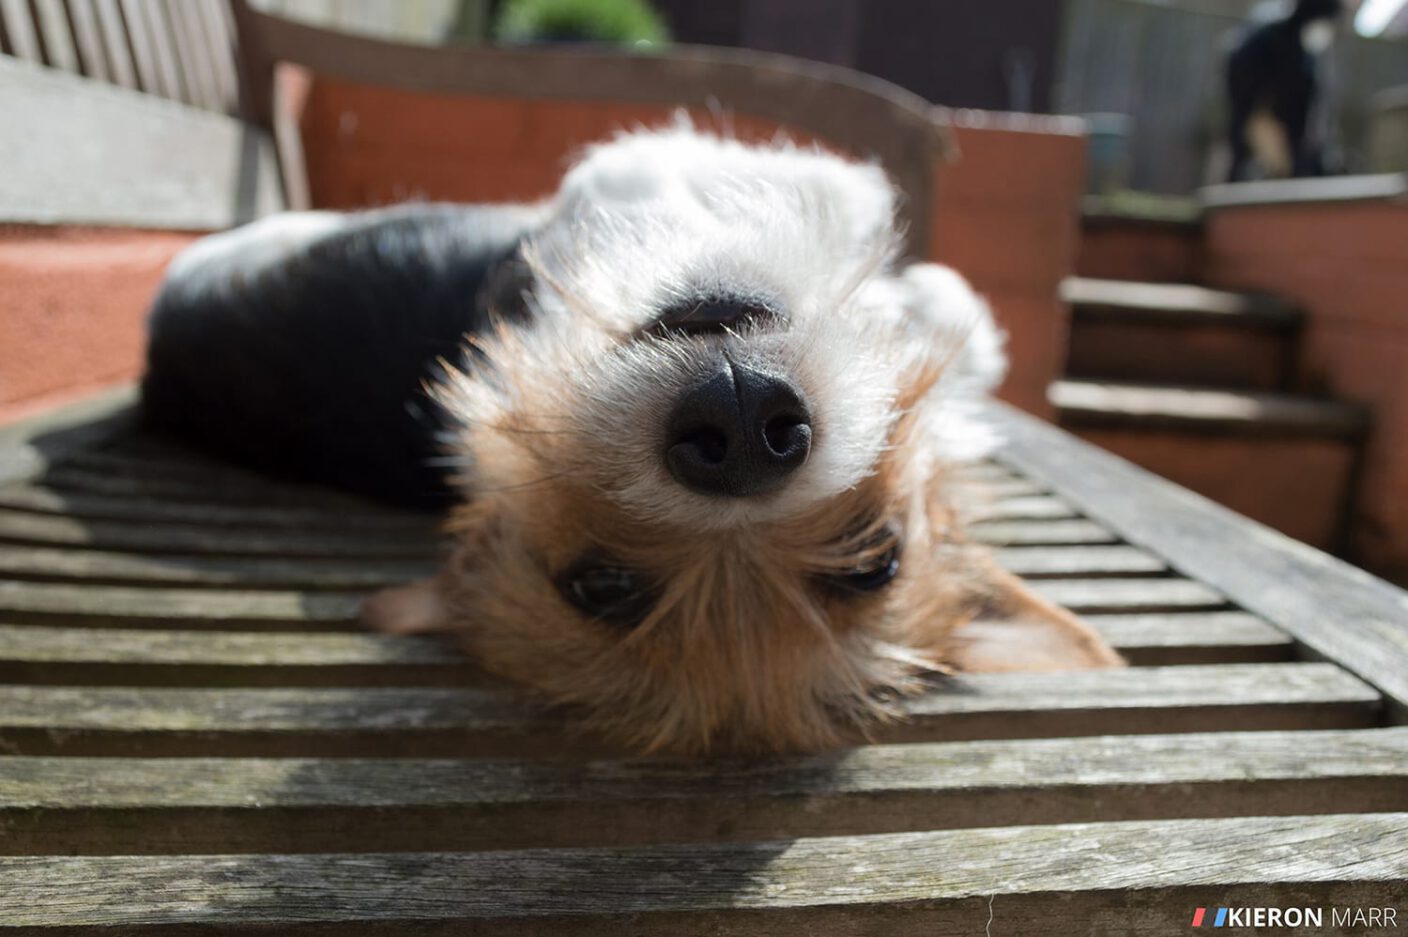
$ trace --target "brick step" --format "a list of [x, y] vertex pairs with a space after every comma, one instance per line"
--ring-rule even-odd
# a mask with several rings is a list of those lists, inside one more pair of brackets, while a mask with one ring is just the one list
[[1061, 298], [1073, 307], [1067, 371], [1071, 377], [1202, 385], [1269, 390], [1284, 389], [1292, 383], [1296, 339], [1302, 318], [1301, 309], [1274, 297], [1221, 291], [1183, 284], [1143, 283], [1078, 277], [1064, 281]]
[[1089, 441], [1293, 537], [1327, 550], [1339, 545], [1358, 446], [1367, 426], [1365, 412], [1355, 406], [1335, 401], [1285, 395], [1183, 387], [1065, 380], [1054, 383], [1049, 394], [1062, 425]]
[[1087, 205], [1083, 215], [1081, 243], [1077, 260], [1077, 271], [1081, 276], [1136, 281], [1197, 281], [1202, 275], [1204, 248], [1202, 220], [1196, 213], [1161, 217], [1142, 216], [1104, 206], [1097, 200]]

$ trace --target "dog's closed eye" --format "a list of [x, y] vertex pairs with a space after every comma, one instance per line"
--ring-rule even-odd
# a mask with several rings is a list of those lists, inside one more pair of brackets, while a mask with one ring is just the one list
[[785, 318], [776, 305], [756, 299], [716, 297], [675, 304], [663, 309], [641, 332], [659, 338], [668, 338], [674, 335], [703, 335], [738, 330], [746, 325], [780, 321]]
[[892, 526], [886, 525], [870, 538], [856, 554], [856, 561], [851, 567], [826, 574], [823, 578], [828, 587], [844, 593], [857, 594], [873, 593], [882, 589], [895, 579], [900, 570], [901, 550], [900, 538]]
[[598, 556], [590, 556], [579, 561], [557, 577], [556, 584], [560, 593], [567, 602], [590, 617], [624, 627], [634, 627], [642, 621], [655, 602], [655, 591], [649, 579], [642, 573]]

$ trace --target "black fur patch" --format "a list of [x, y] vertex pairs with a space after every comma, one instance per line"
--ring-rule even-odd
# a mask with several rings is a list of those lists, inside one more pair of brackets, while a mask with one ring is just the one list
[[155, 302], [143, 389], [143, 412], [148, 425], [223, 458], [280, 476], [330, 484], [386, 501], [425, 508], [443, 508], [455, 497], [435, 459], [443, 455], [437, 436], [447, 425], [447, 416], [422, 391], [439, 358], [463, 364], [464, 336], [484, 330], [495, 317], [520, 322], [529, 315], [520, 295], [528, 282], [516, 250], [529, 224], [522, 210], [471, 206], [421, 205], [368, 213], [255, 276], [239, 274], [197, 290], [169, 284]]

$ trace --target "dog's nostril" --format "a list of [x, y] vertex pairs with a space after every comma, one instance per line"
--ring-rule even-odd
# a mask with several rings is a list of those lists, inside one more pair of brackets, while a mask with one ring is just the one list
[[718, 465], [725, 461], [728, 450], [727, 438], [724, 433], [713, 429], [699, 429], [680, 437], [676, 445], [686, 447], [700, 462], [711, 465]]
[[809, 454], [812, 438], [809, 412], [799, 391], [786, 379], [750, 367], [725, 361], [714, 374], [682, 394], [668, 425], [665, 463], [674, 478], [686, 487], [703, 494], [744, 497], [769, 491], [781, 486], [787, 475], [802, 465]]
[[810, 447], [811, 435], [811, 427], [803, 418], [792, 414], [770, 418], [765, 423], [763, 429], [763, 439], [770, 453], [782, 459], [805, 458]]

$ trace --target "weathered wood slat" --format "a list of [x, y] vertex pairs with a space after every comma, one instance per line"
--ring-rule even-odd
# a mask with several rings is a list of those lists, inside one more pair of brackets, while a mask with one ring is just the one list
[[351, 508], [365, 511], [375, 506], [365, 500], [320, 487], [279, 483], [261, 478], [239, 475], [229, 477], [189, 478], [159, 474], [125, 474], [102, 469], [91, 469], [65, 463], [46, 471], [40, 480], [44, 486], [64, 492], [155, 500], [188, 501], [257, 507], [324, 507], [328, 509]]
[[236, 586], [243, 590], [274, 589], [320, 590], [368, 590], [407, 582], [432, 574], [437, 566], [431, 560], [421, 562], [389, 559], [339, 560], [259, 558], [255, 557], [157, 556], [68, 548], [51, 548], [0, 544], [0, 578], [47, 582], [216, 588]]
[[[564, 755], [603, 750], [602, 744], [584, 736], [563, 734], [564, 718], [519, 703], [510, 692], [489, 689], [389, 688], [323, 689], [173, 689], [0, 686], [0, 748], [13, 754], [303, 756], [486, 756], [518, 753]], [[877, 731], [879, 741], [910, 742], [1014, 737], [1023, 738], [1164, 732], [1356, 728], [1376, 723], [1379, 696], [1350, 675], [1330, 664], [1258, 664], [1034, 674], [999, 674], [968, 677], [904, 704], [910, 720]]]
[[[10, 425], [0, 426], [0, 485], [31, 478], [80, 451], [104, 442], [130, 429], [135, 417], [136, 390], [129, 385], [93, 396], [55, 412], [46, 412]], [[92, 16], [93, 8], [84, 6], [85, 15]]]
[[191, 18], [191, 9], [195, 5], [174, 0], [154, 0], [163, 6], [175, 40], [173, 46], [179, 68], [183, 76], [187, 103], [213, 110], [220, 110], [220, 100], [215, 86], [214, 67], [207, 50], [201, 47], [202, 36], [197, 24]]
[[336, 933], [415, 933], [620, 934], [690, 933], [855, 935], [878, 932], [897, 935], [1070, 934], [1074, 923], [1097, 921], [1107, 934], [1166, 934], [1188, 926], [1194, 905], [1210, 903], [1209, 890], [1222, 905], [1283, 905], [1289, 891], [1298, 905], [1392, 906], [1408, 873], [1408, 814], [1142, 821], [781, 840], [755, 843], [461, 853], [339, 854], [308, 856], [36, 857], [10, 859], [0, 873], [0, 892], [21, 897], [0, 909], [0, 925], [27, 926], [42, 934], [95, 926], [208, 925], [228, 932], [319, 924]]
[[1142, 666], [1270, 661], [1286, 661], [1294, 657], [1294, 644], [1288, 635], [1255, 616], [1243, 612], [1226, 611], [1222, 612], [1190, 612], [1091, 616], [1086, 620], [1094, 627], [1133, 664]]
[[228, 113], [235, 113], [238, 81], [234, 67], [232, 41], [227, 21], [228, 8], [226, 3], [194, 5], [200, 17], [200, 26], [214, 71], [220, 109]]
[[1130, 576], [1160, 574], [1168, 570], [1167, 564], [1154, 554], [1134, 547], [1119, 545], [1108, 546], [1095, 545], [1091, 546], [1039, 547], [1008, 547], [996, 549], [994, 556], [1003, 567], [1017, 575], [1029, 578], [1059, 578], [1089, 576]]
[[730, 841], [1092, 821], [1408, 811], [1408, 727], [1347, 732], [1232, 733], [872, 746], [833, 756], [747, 761], [600, 760], [571, 766], [535, 761], [240, 759], [0, 758], [0, 855], [357, 851], [370, 843], [380, 852], [473, 850]]
[[974, 541], [994, 546], [1109, 544], [1118, 542], [1119, 538], [1109, 529], [1087, 519], [1021, 521], [981, 521], [971, 525], [970, 533]]
[[164, 630], [127, 630], [0, 625], [0, 682], [55, 685], [184, 686], [463, 686], [484, 684], [490, 680], [445, 640], [406, 636], [298, 632], [290, 634]]
[[30, 0], [29, 7], [36, 21], [36, 31], [43, 44], [45, 63], [54, 68], [77, 73], [79, 66], [78, 55], [62, 0]]
[[63, 8], [78, 56], [79, 73], [103, 81], [109, 80], [110, 73], [95, 11], [91, 3], [83, 0], [63, 0]]
[[99, 25], [110, 74], [110, 81], [125, 88], [138, 89], [138, 81], [128, 45], [125, 27], [117, 0], [91, 0], [97, 11]]
[[77, 546], [98, 549], [170, 554], [275, 556], [423, 558], [435, 554], [439, 545], [431, 537], [377, 532], [348, 531], [207, 529], [187, 525], [91, 520], [85, 521], [63, 516], [37, 514], [0, 508], [0, 543], [25, 543], [43, 546]]
[[[411, 636], [297, 631], [290, 633], [221, 630], [127, 629], [0, 624], [0, 681], [26, 684], [136, 686], [233, 686], [480, 685], [487, 680], [449, 641]], [[1091, 623], [1135, 665], [1200, 664], [1290, 660], [1293, 648], [1289, 638], [1267, 624], [1242, 613], [1097, 616]]]
[[1071, 505], [1052, 495], [1039, 494], [1017, 496], [997, 497], [985, 502], [979, 495], [971, 510], [971, 516], [976, 520], [994, 521], [1062, 519], [1076, 518], [1078, 514]]
[[952, 468], [949, 474], [955, 481], [968, 482], [1001, 483], [1016, 481], [1028, 481], [1008, 467], [996, 461], [985, 461], [958, 465]]
[[1179, 569], [1227, 595], [1235, 604], [1272, 622], [1320, 656], [1339, 661], [1385, 692], [1399, 721], [1408, 719], [1408, 611], [1401, 591], [1364, 572], [1262, 526], [1013, 409], [993, 404], [989, 412], [1004, 434], [1003, 458], [1062, 493], [1088, 515], [1112, 526], [1133, 544], [1156, 550]]
[[173, 100], [183, 100], [183, 88], [176, 66], [176, 54], [174, 37], [157, 4], [151, 0], [143, 0], [140, 13], [150, 38], [152, 56], [159, 84], [161, 95]]
[[[269, 506], [261, 490], [244, 490], [241, 496], [256, 503], [183, 500], [168, 500], [160, 495], [167, 482], [109, 476], [101, 480], [87, 479], [76, 492], [32, 485], [16, 485], [0, 490], [0, 507], [81, 518], [111, 520], [132, 520], [244, 527], [310, 527], [434, 534], [437, 519], [430, 515], [396, 511], [367, 503], [356, 503], [350, 507], [340, 501], [320, 507], [306, 507], [306, 500], [292, 500], [287, 489], [280, 488], [275, 498], [291, 502], [283, 506]], [[1048, 495], [1013, 495], [978, 502], [973, 509], [973, 519], [985, 521], [1068, 519], [1078, 516], [1069, 504]], [[184, 498], [194, 498], [201, 494], [218, 499], [226, 489], [212, 489], [208, 482], [179, 483]], [[52, 472], [46, 480], [72, 481], [78, 470], [63, 468]], [[91, 493], [83, 488], [100, 488], [124, 493]]]
[[356, 622], [361, 596], [356, 594], [255, 591], [248, 592], [142, 588], [0, 581], [0, 615], [32, 621], [154, 627], [199, 623], [226, 628], [267, 628], [288, 630], [350, 629]]
[[0, 489], [0, 507], [29, 512], [70, 516], [75, 518], [194, 524], [224, 527], [334, 529], [436, 537], [437, 518], [429, 516], [370, 508], [350, 511], [344, 508], [268, 507], [214, 503], [180, 502], [66, 492], [28, 485], [19, 485]]
[[156, 53], [152, 36], [148, 28], [144, 7], [148, 0], [119, 0], [123, 21], [125, 25], [124, 34], [130, 51], [139, 89], [147, 93], [165, 97], [169, 95], [158, 69]]
[[1016, 476], [989, 480], [977, 479], [958, 479], [950, 483], [950, 490], [962, 495], [969, 494], [977, 497], [1000, 498], [1036, 496], [1050, 493], [1048, 489], [1035, 482]]
[[[220, 591], [25, 582], [0, 582], [0, 612], [71, 622], [104, 623], [111, 620], [136, 620], [158, 626], [165, 623], [196, 622], [274, 627], [285, 624], [320, 623], [325, 626], [349, 623], [355, 618], [356, 598], [344, 595], [266, 591]], [[1184, 579], [1067, 579], [1034, 582], [1033, 588], [1048, 599], [1084, 613], [1154, 611], [1176, 609], [1216, 609], [1227, 604], [1218, 592]]]
[[71, 469], [86, 475], [116, 475], [139, 478], [147, 477], [170, 478], [194, 484], [203, 483], [208, 489], [214, 481], [222, 483], [272, 485], [271, 479], [233, 464], [216, 460], [167, 442], [140, 435], [124, 435], [103, 448], [86, 449], [72, 453], [62, 464], [63, 470]]
[[1044, 597], [1079, 613], [1160, 611], [1182, 609], [1213, 609], [1227, 607], [1227, 599], [1215, 590], [1191, 580], [1175, 578], [1155, 578], [1151, 579], [1069, 579], [1034, 582], [1031, 587]]
[[[0, 507], [0, 542], [77, 546], [101, 549], [161, 553], [193, 553], [213, 555], [318, 556], [329, 557], [383, 556], [390, 557], [425, 556], [435, 553], [436, 543], [424, 534], [354, 530], [338, 535], [304, 528], [290, 530], [194, 529], [188, 525], [161, 523], [140, 524], [109, 520], [80, 520], [65, 516], [34, 513]], [[971, 527], [974, 540], [996, 546], [1045, 544], [1049, 545], [1114, 543], [1117, 539], [1112, 532], [1088, 520], [1069, 520], [980, 522]]]
[[10, 35], [10, 30], [6, 23], [6, 17], [4, 9], [0, 7], [0, 54], [9, 55], [17, 55], [15, 44]]
[[0, 0], [0, 33], [3, 33], [5, 53], [39, 64], [45, 63], [43, 39], [30, 15], [24, 0]]

